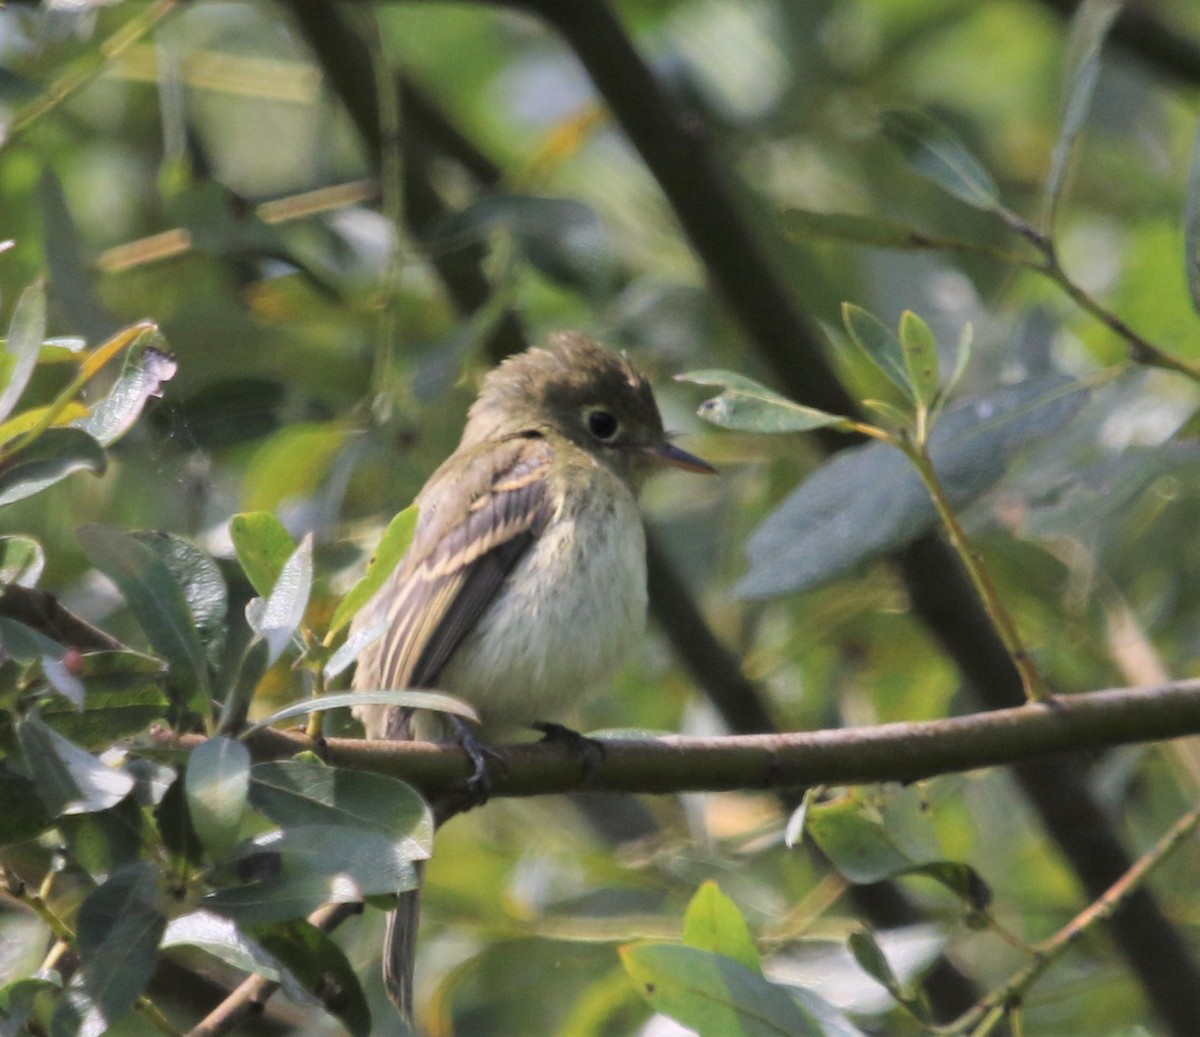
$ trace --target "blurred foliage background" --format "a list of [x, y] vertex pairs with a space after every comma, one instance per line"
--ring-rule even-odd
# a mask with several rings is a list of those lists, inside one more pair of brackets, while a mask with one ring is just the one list
[[[0, 513], [0, 532], [36, 536], [47, 555], [41, 585], [80, 615], [131, 644], [145, 645], [112, 586], [91, 568], [74, 531], [84, 522], [189, 537], [222, 564], [235, 614], [253, 593], [234, 562], [227, 521], [238, 511], [274, 511], [294, 535], [315, 534], [316, 586], [308, 617], [319, 626], [358, 575], [381, 530], [452, 448], [481, 373], [505, 352], [560, 328], [584, 329], [650, 370], [667, 423], [723, 474], [700, 485], [672, 475], [649, 487], [644, 504], [662, 563], [727, 652], [781, 730], [936, 718], [980, 708], [955, 652], [915, 613], [906, 573], [920, 560], [877, 557], [757, 599], [740, 592], [749, 535], [824, 459], [832, 440], [716, 431], [693, 417], [700, 391], [671, 377], [692, 368], [729, 368], [801, 396], [807, 346], [756, 340], [743, 312], [776, 304], [750, 284], [735, 307], [684, 218], [552, 22], [588, 19], [593, 5], [489, 4], [124, 3], [9, 4], [0, 14], [0, 237], [0, 300], [8, 313], [25, 285], [47, 276], [50, 334], [101, 340], [142, 317], [157, 321], [179, 366], [163, 397], [112, 451], [106, 475], [79, 474]], [[964, 517], [1052, 688], [1063, 694], [1196, 675], [1200, 666], [1200, 473], [1194, 380], [1130, 360], [1129, 343], [1046, 280], [982, 254], [873, 248], [796, 233], [792, 208], [879, 216], [997, 250], [1012, 239], [1002, 222], [914, 175], [877, 125], [881, 108], [919, 106], [955, 130], [995, 178], [1007, 206], [1035, 221], [1061, 125], [1070, 4], [1014, 0], [626, 0], [613, 8], [693, 140], [728, 176], [730, 212], [785, 290], [853, 399], [892, 392], [840, 332], [839, 306], [852, 300], [893, 325], [906, 308], [921, 313], [947, 349], [970, 322], [976, 347], [958, 394], [967, 397], [1056, 372], [1088, 382], [1091, 396], [1069, 423], [1031, 445]], [[460, 1034], [673, 1034], [630, 985], [615, 949], [638, 937], [671, 938], [696, 888], [714, 878], [746, 915], [772, 977], [812, 988], [873, 1034], [927, 1032], [851, 960], [844, 938], [865, 917], [906, 984], [942, 961], [983, 997], [1029, 959], [1025, 949], [1079, 912], [1095, 891], [1008, 771], [990, 770], [880, 793], [938, 858], [969, 863], [993, 890], [990, 924], [928, 878], [901, 878], [905, 924], [872, 916], [825, 859], [782, 841], [788, 805], [755, 793], [624, 802], [498, 802], [446, 826], [429, 868], [419, 982], [430, 1032]], [[1185, 215], [1200, 85], [1200, 7], [1167, 0], [1134, 4], [1110, 37], [1055, 229], [1057, 251], [1074, 282], [1166, 353], [1200, 362], [1200, 321], [1189, 297]], [[1025, 1034], [1188, 1033], [1187, 1006], [1166, 1009], [1128, 958], [1140, 949], [1093, 932], [1034, 988], [1022, 1011]], [[577, 725], [707, 733], [728, 729], [688, 668], [689, 637], [659, 613], [612, 688], [580, 704]], [[1109, 834], [1133, 859], [1196, 798], [1200, 762], [1191, 743], [1113, 751], [1074, 764]], [[1154, 877], [1155, 909], [1194, 960], [1197, 852], [1187, 847]], [[376, 1012], [376, 1033], [396, 1032], [375, 977], [383, 914], [372, 909], [337, 932]], [[151, 993], [181, 1031], [219, 999], [214, 964], [193, 953], [188, 980]], [[35, 920], [7, 903], [0, 913], [0, 979], [29, 975], [46, 951]], [[255, 1031], [339, 1032], [334, 1018], [277, 997]], [[284, 661], [263, 679], [254, 708], [262, 716], [306, 691]], [[51, 397], [62, 380], [49, 366], [33, 379], [30, 401]], [[838, 521], [865, 536], [879, 515], [846, 510]], [[150, 1032], [134, 1014], [112, 1032]], [[688, 194], [687, 156], [673, 190]], [[941, 1019], [971, 1003], [949, 997]]]

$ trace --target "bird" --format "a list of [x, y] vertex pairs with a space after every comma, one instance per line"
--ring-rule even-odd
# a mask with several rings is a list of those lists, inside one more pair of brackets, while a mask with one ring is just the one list
[[[486, 375], [455, 452], [433, 473], [416, 498], [418, 520], [410, 547], [392, 575], [355, 618], [354, 629], [384, 629], [360, 654], [352, 686], [357, 690], [435, 688], [465, 699], [479, 712], [483, 732], [503, 732], [560, 717], [584, 691], [613, 673], [643, 631], [647, 606], [646, 547], [636, 495], [650, 474], [669, 467], [713, 475], [711, 465], [675, 445], [665, 430], [649, 381], [629, 360], [577, 331], [549, 335], [545, 345], [508, 357]], [[389, 917], [383, 953], [384, 982], [389, 996], [410, 1024], [413, 1016], [413, 967], [419, 910], [419, 888], [402, 893]], [[445, 714], [366, 704], [355, 710], [368, 738], [437, 740], [447, 736]], [[482, 779], [485, 762], [464, 723], [452, 717]]]

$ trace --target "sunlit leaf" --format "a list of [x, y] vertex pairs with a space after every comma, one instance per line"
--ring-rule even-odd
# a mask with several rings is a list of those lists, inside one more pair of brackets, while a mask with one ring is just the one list
[[247, 467], [243, 479], [242, 505], [248, 511], [274, 511], [282, 502], [312, 493], [320, 484], [345, 443], [349, 433], [345, 427], [332, 424], [295, 424], [280, 430], [262, 444]]
[[697, 1031], [700, 1037], [825, 1037], [819, 1022], [781, 988], [732, 958], [691, 947], [660, 943], [643, 943], [621, 948], [621, 958], [628, 975], [650, 1007]]
[[0, 393], [0, 421], [6, 419], [12, 412], [22, 395], [35, 367], [45, 334], [46, 308], [45, 290], [42, 282], [38, 281], [26, 288], [19, 299], [10, 322], [4, 350], [10, 362], [6, 364], [7, 378]]
[[378, 545], [368, 562], [365, 574], [351, 589], [338, 605], [330, 622], [329, 635], [338, 632], [375, 594], [395, 569], [411, 544], [419, 516], [417, 507], [414, 503], [396, 515], [389, 523]]
[[258, 721], [243, 733], [243, 737], [259, 729], [275, 725], [283, 721], [314, 712], [337, 708], [344, 708], [375, 704], [450, 713], [478, 723], [478, 715], [472, 707], [462, 700], [443, 693], [415, 690], [366, 690], [353, 692], [335, 693], [318, 696], [292, 704]]
[[939, 388], [939, 374], [937, 344], [929, 325], [913, 311], [905, 310], [901, 317], [899, 328], [899, 338], [909, 382], [918, 404], [927, 408], [931, 406], [937, 397]]
[[235, 515], [230, 519], [229, 530], [240, 564], [257, 593], [265, 598], [270, 594], [285, 564], [296, 549], [295, 541], [279, 519], [270, 512], [249, 512]]
[[162, 386], [173, 377], [177, 369], [176, 361], [171, 355], [150, 344], [131, 350], [126, 356], [121, 372], [107, 395], [92, 406], [89, 415], [75, 419], [74, 425], [94, 436], [105, 447], [119, 440], [136, 422], [148, 400], [162, 396]]
[[82, 813], [108, 809], [126, 796], [134, 788], [134, 778], [127, 772], [110, 767], [50, 728], [36, 715], [29, 715], [17, 725], [17, 736], [28, 771], [36, 784], [38, 794], [52, 815]]
[[287, 647], [304, 616], [312, 585], [312, 537], [310, 533], [302, 541], [283, 566], [271, 592], [251, 624], [268, 645], [268, 663], [273, 664]]
[[223, 860], [238, 840], [241, 822], [247, 806], [250, 777], [250, 755], [244, 744], [221, 736], [215, 736], [202, 743], [190, 754], [185, 773], [185, 786], [191, 823], [202, 844], [213, 860]]
[[903, 392], [907, 399], [912, 400], [914, 395], [902, 347], [895, 333], [865, 309], [850, 303], [843, 303], [842, 308], [843, 323], [851, 339], [872, 361], [878, 370]]
[[956, 135], [946, 126], [922, 111], [913, 109], [891, 109], [880, 114], [884, 133], [897, 143], [910, 167], [918, 174], [936, 184], [953, 196], [971, 206], [988, 211], [996, 211], [999, 206], [999, 191], [992, 177]]
[[690, 902], [684, 917], [683, 941], [688, 946], [721, 954], [733, 959], [752, 971], [761, 972], [761, 961], [751, 933], [744, 917], [733, 900], [723, 893], [715, 882], [710, 880], [702, 884]]
[[72, 428], [51, 428], [6, 461], [0, 464], [0, 507], [33, 495], [51, 486], [77, 471], [90, 471], [101, 475], [106, 469], [107, 459], [103, 449], [95, 439], [81, 430]]
[[676, 376], [678, 380], [723, 388], [721, 394], [702, 403], [696, 412], [704, 419], [726, 428], [763, 433], [801, 432], [823, 427], [838, 426], [849, 428], [850, 424], [847, 418], [797, 404], [742, 375], [722, 370], [700, 370]]

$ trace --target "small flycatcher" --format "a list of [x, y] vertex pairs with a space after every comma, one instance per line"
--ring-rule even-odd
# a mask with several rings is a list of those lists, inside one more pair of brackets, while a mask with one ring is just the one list
[[[361, 653], [353, 685], [359, 689], [438, 687], [475, 705], [487, 729], [510, 728], [557, 717], [587, 688], [617, 668], [644, 627], [647, 602], [645, 540], [635, 497], [647, 476], [666, 465], [711, 475], [715, 469], [670, 443], [648, 381], [627, 361], [577, 332], [553, 335], [547, 345], [509, 358], [487, 375], [456, 450], [428, 481], [416, 499], [420, 515], [411, 548], [391, 578], [354, 621], [357, 628], [386, 624], [386, 633]], [[404, 894], [390, 918], [384, 952], [384, 978], [390, 996], [409, 1020], [413, 1009], [412, 971], [419, 900], [416, 892]], [[397, 708], [365, 706], [356, 711], [371, 738], [407, 739], [432, 733], [423, 718]]]

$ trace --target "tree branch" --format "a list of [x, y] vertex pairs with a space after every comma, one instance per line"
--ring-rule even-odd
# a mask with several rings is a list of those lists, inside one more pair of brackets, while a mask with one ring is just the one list
[[[1056, 698], [1050, 701], [942, 720], [780, 734], [705, 738], [674, 736], [640, 739], [603, 739], [603, 757], [585, 769], [573, 747], [554, 741], [496, 747], [502, 765], [494, 769], [492, 797], [518, 797], [575, 792], [614, 792], [664, 794], [916, 781], [938, 775], [1043, 758], [1050, 754], [1169, 739], [1200, 732], [1200, 679], [1154, 686], [1112, 689]], [[456, 791], [472, 773], [474, 765], [458, 745], [337, 738], [314, 743], [300, 732], [268, 729], [251, 734], [246, 741], [257, 760], [283, 758], [308, 749], [319, 753], [331, 764], [401, 777], [432, 798]], [[164, 731], [155, 738], [161, 747], [193, 748], [205, 739], [197, 734], [174, 738]]]

